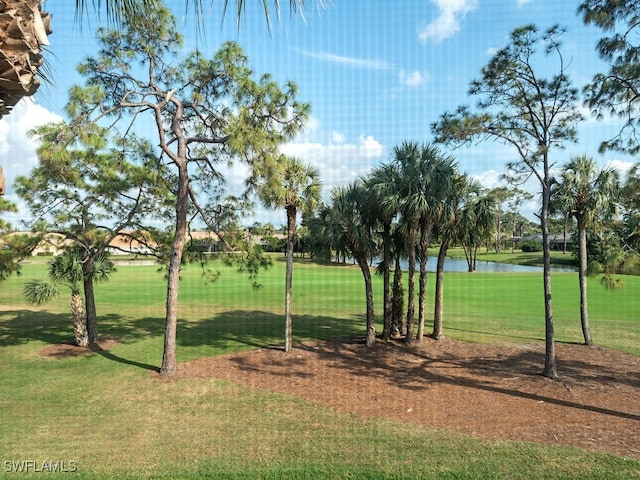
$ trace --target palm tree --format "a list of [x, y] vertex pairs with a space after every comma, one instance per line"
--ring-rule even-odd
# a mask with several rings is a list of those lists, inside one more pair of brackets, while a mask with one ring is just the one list
[[375, 325], [373, 293], [371, 273], [368, 262], [369, 257], [375, 250], [375, 244], [373, 240], [373, 226], [375, 221], [372, 213], [369, 209], [368, 192], [361, 182], [355, 182], [343, 187], [336, 187], [333, 191], [331, 197], [331, 215], [327, 218], [332, 224], [331, 228], [340, 232], [340, 237], [360, 268], [364, 278], [366, 302], [366, 346], [374, 345], [376, 336]]
[[[443, 196], [449, 188], [454, 163], [452, 158], [443, 156], [434, 145], [420, 145], [414, 142], [405, 142], [392, 150], [399, 173], [398, 191], [399, 209], [402, 218], [401, 222], [408, 238], [408, 294], [406, 343], [411, 344], [413, 339], [415, 300], [415, 258], [417, 249], [420, 261], [419, 300], [419, 322], [417, 339], [421, 340], [424, 330], [424, 318], [425, 314], [428, 248], [431, 231], [436, 220], [443, 212]], [[418, 237], [420, 242], [416, 249]]]
[[[26, 302], [31, 305], [42, 305], [60, 294], [59, 286], [65, 285], [71, 289], [71, 298], [70, 305], [74, 331], [74, 341], [76, 345], [84, 347], [89, 346], [89, 339], [84, 304], [81, 294], [81, 288], [84, 278], [82, 258], [78, 249], [67, 250], [66, 252], [50, 261], [48, 273], [49, 281], [34, 280], [26, 283], [24, 287], [23, 292]], [[105, 256], [101, 256], [94, 264], [93, 273], [95, 280], [107, 280], [109, 273], [114, 270], [113, 264]]]
[[583, 335], [585, 345], [592, 345], [588, 315], [587, 294], [587, 244], [586, 233], [588, 228], [597, 229], [601, 219], [612, 214], [616, 206], [616, 201], [620, 188], [618, 175], [616, 171], [611, 169], [598, 170], [595, 161], [590, 157], [583, 155], [572, 158], [562, 169], [559, 179], [551, 179], [552, 210], [558, 211], [576, 219], [578, 230], [580, 303], [580, 312]]
[[416, 243], [418, 224], [420, 216], [420, 209], [418, 204], [421, 199], [416, 168], [420, 155], [420, 148], [417, 143], [409, 142], [403, 142], [400, 146], [393, 147], [393, 158], [398, 166], [400, 179], [398, 186], [399, 209], [401, 213], [401, 228], [407, 240], [408, 268], [407, 291], [406, 335], [405, 340], [407, 344], [411, 344], [413, 339], [415, 304], [415, 275]]
[[398, 197], [397, 192], [398, 170], [394, 164], [385, 164], [372, 171], [370, 175], [364, 180], [364, 185], [369, 190], [370, 207], [375, 214], [381, 227], [382, 257], [378, 270], [383, 275], [383, 340], [391, 339], [392, 329], [392, 306], [390, 280], [393, 223], [398, 211]]
[[258, 196], [266, 207], [285, 207], [287, 218], [286, 278], [285, 285], [285, 352], [290, 352], [292, 344], [292, 319], [291, 306], [292, 288], [293, 254], [295, 240], [297, 213], [298, 209], [302, 209], [306, 212], [312, 212], [319, 202], [321, 186], [318, 169], [294, 157], [282, 157], [281, 170], [266, 181], [257, 186]]
[[481, 188], [478, 182], [470, 181], [466, 175], [461, 175], [456, 170], [448, 192], [444, 211], [436, 225], [435, 231], [440, 239], [440, 245], [438, 253], [436, 269], [436, 279], [434, 305], [434, 320], [432, 337], [437, 340], [444, 339], [442, 326], [444, 279], [444, 265], [448, 249], [451, 244], [459, 239], [459, 230], [461, 218], [465, 205], [465, 200]]
[[479, 192], [467, 200], [467, 204], [466, 208], [462, 210], [459, 228], [460, 239], [464, 252], [468, 267], [468, 272], [476, 272], [477, 252], [481, 244], [491, 240], [492, 232], [495, 222], [496, 207], [495, 206], [495, 199], [490, 195], [483, 195]]

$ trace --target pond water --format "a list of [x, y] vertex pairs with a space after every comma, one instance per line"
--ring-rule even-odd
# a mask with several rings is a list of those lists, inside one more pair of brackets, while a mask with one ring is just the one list
[[[541, 267], [483, 261], [476, 261], [476, 272], [487, 272], [496, 273], [513, 272], [517, 273], [526, 272], [538, 272], [542, 273], [543, 268]], [[456, 259], [446, 258], [444, 268], [445, 272], [468, 272], [468, 267], [465, 259]], [[430, 256], [427, 265], [428, 272], [436, 272], [437, 257]], [[575, 269], [566, 267], [552, 267], [552, 272], [575, 272]], [[405, 260], [402, 264], [402, 267], [405, 271], [408, 267], [408, 262]], [[419, 267], [419, 264], [416, 264], [416, 271]]]
[[[544, 268], [540, 267], [484, 261], [476, 261], [476, 271], [481, 272], [493, 272], [497, 273], [508, 272], [542, 272]], [[455, 259], [447, 258], [445, 261], [445, 271], [456, 272], [467, 272], [468, 270], [466, 259]], [[435, 271], [437, 261], [437, 257], [430, 257], [427, 265], [429, 271]], [[573, 272], [575, 269], [564, 267], [552, 267], [552, 272]]]

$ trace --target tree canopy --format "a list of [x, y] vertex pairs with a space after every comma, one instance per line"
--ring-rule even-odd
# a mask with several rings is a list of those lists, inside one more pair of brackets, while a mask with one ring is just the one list
[[584, 87], [585, 100], [587, 105], [598, 118], [602, 118], [606, 115], [613, 115], [623, 120], [623, 126], [616, 136], [601, 143], [599, 151], [613, 150], [624, 151], [634, 155], [640, 151], [640, 139], [638, 133], [640, 118], [640, 43], [637, 38], [640, 33], [640, 6], [637, 1], [603, 0], [584, 0], [577, 9], [586, 24], [592, 24], [602, 28], [608, 34], [599, 41], [596, 48], [601, 58], [609, 64], [609, 71], [602, 73], [597, 73], [589, 84]]
[[[117, 29], [99, 28], [98, 39], [102, 47], [97, 57], [88, 58], [78, 69], [86, 78], [86, 86], [72, 89], [69, 113], [88, 122], [105, 122], [122, 133], [135, 131], [142, 121], [151, 121], [154, 127], [146, 133], [155, 137], [152, 143], [158, 146], [160, 160], [173, 170], [172, 181], [168, 185], [175, 200], [173, 218], [173, 238], [169, 255], [165, 340], [162, 373], [174, 373], [177, 367], [175, 345], [178, 304], [179, 274], [189, 222], [197, 216], [224, 241], [218, 221], [228, 217], [226, 211], [233, 203], [226, 200], [221, 167], [240, 159], [247, 163], [254, 178], [276, 171], [279, 158], [277, 146], [297, 131], [305, 120], [309, 106], [296, 100], [297, 86], [290, 81], [282, 89], [267, 73], [255, 81], [246, 56], [236, 43], [226, 41], [213, 57], [208, 58], [198, 51], [181, 54], [182, 37], [177, 30], [175, 18], [165, 7], [152, 1], [147, 9], [126, 13]], [[244, 243], [251, 251], [240, 257], [250, 264], [247, 268], [253, 274], [264, 262], [251, 245]], [[237, 208], [247, 209], [246, 202]]]
[[[555, 148], [562, 148], [566, 142], [576, 141], [576, 125], [583, 118], [577, 107], [578, 93], [567, 74], [561, 47], [561, 37], [565, 30], [555, 25], [542, 32], [534, 25], [525, 25], [512, 31], [508, 45], [498, 51], [482, 69], [480, 79], [471, 82], [468, 94], [478, 98], [475, 111], [463, 105], [454, 112], [446, 112], [431, 126], [437, 141], [456, 146], [467, 145], [476, 140], [490, 139], [509, 145], [515, 149], [518, 155], [517, 160], [508, 163], [507, 168], [513, 175], [512, 181], [522, 180], [531, 174], [538, 180], [542, 193], [540, 219], [543, 238], [544, 273], [543, 277], [544, 289], [546, 333], [546, 353], [544, 374], [552, 379], [557, 376], [555, 357], [551, 293], [549, 232], [548, 227], [548, 210], [550, 198], [550, 171], [552, 164], [550, 153]], [[542, 61], [556, 72], [548, 79], [536, 73]]]

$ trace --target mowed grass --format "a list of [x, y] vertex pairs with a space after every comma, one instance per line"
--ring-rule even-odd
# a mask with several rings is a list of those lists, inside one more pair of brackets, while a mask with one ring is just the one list
[[[560, 448], [517, 442], [483, 442], [466, 436], [383, 420], [365, 419], [287, 396], [212, 379], [159, 380], [150, 374], [161, 362], [164, 320], [165, 282], [154, 266], [120, 267], [109, 282], [96, 286], [101, 335], [119, 336], [121, 343], [108, 352], [98, 352], [82, 358], [50, 359], [38, 355], [43, 346], [72, 338], [67, 295], [39, 309], [26, 306], [20, 296], [23, 282], [46, 275], [46, 265], [32, 264], [0, 287], [0, 476], [15, 477], [11, 461], [74, 462], [78, 471], [63, 475], [85, 478], [588, 478], [640, 478], [640, 462], [571, 448]], [[198, 266], [188, 265], [182, 272], [178, 349], [178, 361], [283, 343], [284, 263], [276, 256], [273, 268], [259, 275], [264, 287], [255, 291], [244, 276], [225, 266], [213, 266], [222, 273], [218, 283], [205, 284]], [[474, 342], [523, 343], [543, 341], [542, 278], [537, 274], [447, 274], [445, 278], [445, 335]], [[360, 271], [352, 266], [319, 265], [299, 260], [294, 271], [294, 341], [364, 334], [364, 291]], [[590, 308], [594, 342], [640, 355], [640, 278], [625, 277], [625, 289], [609, 292], [594, 280], [590, 284]], [[576, 274], [554, 274], [553, 285], [557, 341], [581, 342]], [[381, 313], [381, 278], [375, 278], [376, 312]], [[430, 275], [427, 318], [431, 320], [433, 279]], [[30, 472], [35, 479], [45, 474]]]

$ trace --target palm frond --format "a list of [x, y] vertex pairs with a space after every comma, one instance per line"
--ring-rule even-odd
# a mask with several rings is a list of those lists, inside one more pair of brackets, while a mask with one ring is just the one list
[[60, 293], [57, 287], [54, 283], [36, 280], [25, 283], [23, 290], [23, 295], [27, 304], [35, 306], [41, 305], [49, 301]]

